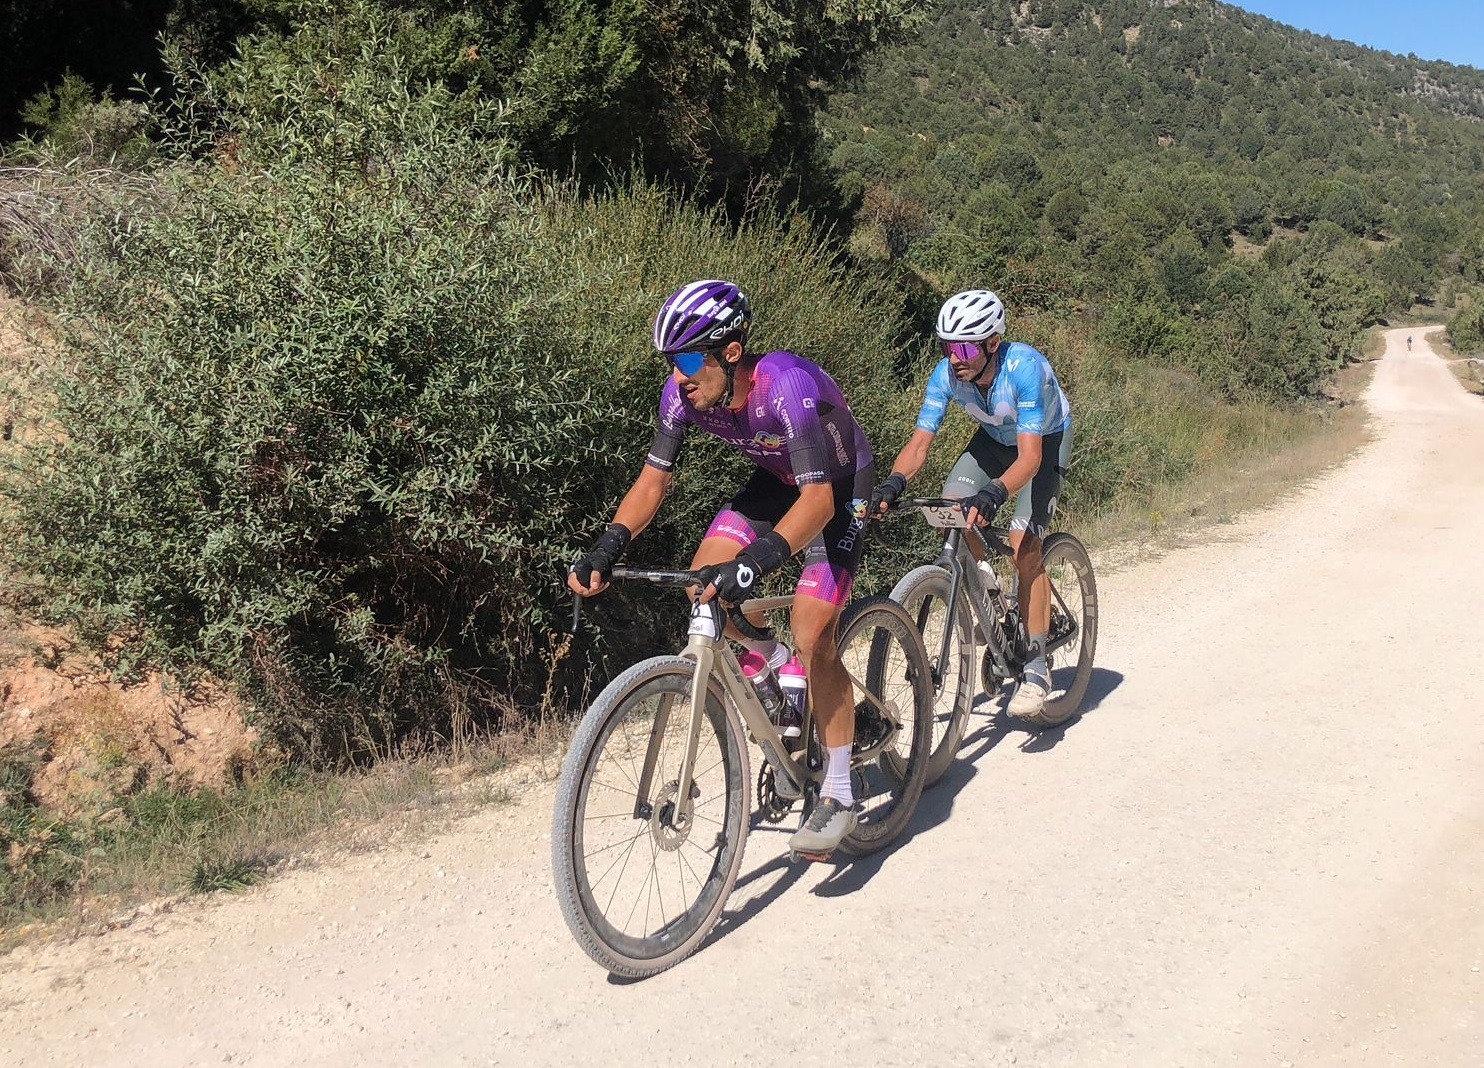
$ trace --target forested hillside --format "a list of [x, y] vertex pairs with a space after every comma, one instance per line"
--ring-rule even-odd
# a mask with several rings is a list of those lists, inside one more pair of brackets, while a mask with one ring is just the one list
[[[8, 9], [2, 59], [28, 89], [0, 163], [0, 280], [46, 323], [39, 357], [5, 378], [18, 433], [4, 447], [3, 563], [27, 611], [75, 627], [125, 671], [155, 666], [232, 681], [284, 751], [330, 761], [551, 707], [667, 640], [672, 623], [647, 600], [614, 611], [601, 641], [575, 652], [562, 641], [562, 564], [594, 536], [642, 460], [663, 367], [646, 348], [650, 317], [666, 292], [694, 277], [735, 277], [755, 299], [759, 344], [800, 350], [838, 376], [882, 457], [901, 445], [932, 362], [931, 315], [945, 294], [968, 285], [996, 287], [1010, 303], [1010, 333], [1049, 350], [1071, 398], [1079, 433], [1061, 517], [1074, 524], [1305, 422], [1323, 376], [1353, 356], [1364, 328], [1426, 299], [1479, 326], [1471, 296], [1484, 266], [1484, 74], [1334, 44], [1213, 3], [987, 4], [860, 0], [847, 4], [487, 4], [453, 0], [159, 0], [119, 7], [96, 34], [53, 49], [72, 5]], [[672, 503], [633, 551], [658, 563], [692, 541], [743, 470], [738, 457], [695, 443]], [[918, 531], [898, 523], [879, 536], [862, 589], [910, 559]], [[149, 96], [130, 95], [108, 51], [110, 27], [125, 57], [147, 45]]]
[[1353, 351], [1360, 328], [1423, 299], [1452, 304], [1484, 266], [1484, 72], [1394, 56], [1301, 33], [1221, 3], [1117, 0], [1093, 5], [1053, 0], [989, 5], [947, 0], [914, 42], [883, 52], [852, 91], [835, 95], [823, 120], [833, 163], [862, 201], [852, 247], [859, 257], [920, 274], [939, 290], [988, 279], [1013, 293], [1016, 304], [1079, 309], [1097, 323], [1101, 340], [1122, 351], [1185, 363], [1229, 387], [1301, 392]]

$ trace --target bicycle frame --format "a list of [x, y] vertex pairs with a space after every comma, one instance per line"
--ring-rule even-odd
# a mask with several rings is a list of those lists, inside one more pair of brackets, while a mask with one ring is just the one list
[[[823, 784], [823, 763], [810, 756], [811, 747], [807, 743], [797, 756], [790, 755], [777, 726], [770, 720], [730, 645], [723, 637], [728, 610], [717, 600], [704, 604], [692, 603], [688, 643], [679, 655], [694, 662], [689, 728], [675, 792], [677, 826], [689, 823], [693, 809], [694, 765], [710, 679], [714, 676], [775, 771], [787, 784], [776, 780], [780, 795], [792, 800], [802, 796], [809, 783]], [[641, 809], [650, 796], [654, 770], [675, 699], [666, 698], [656, 712], [636, 793], [635, 818], [646, 818]], [[853, 767], [871, 760], [894, 743], [903, 726], [900, 717], [866, 687], [863, 681], [850, 674], [851, 685], [881, 713], [891, 727], [880, 741], [852, 756]], [[792, 606], [793, 594], [747, 600], [730, 612], [734, 622], [745, 613], [780, 610]], [[614, 568], [613, 577], [642, 579], [665, 584], [680, 584], [691, 580], [689, 573]], [[809, 740], [814, 723], [812, 693], [805, 711], [802, 736]]]
[[[969, 606], [984, 635], [995, 670], [1001, 677], [1017, 677], [1023, 666], [1024, 631], [1023, 620], [1018, 614], [1015, 623], [1017, 647], [1008, 642], [1000, 624], [1002, 618], [1016, 607], [1016, 595], [997, 586], [992, 590], [986, 589], [965, 536], [977, 539], [986, 560], [997, 554], [1014, 559], [1009, 543], [1010, 530], [998, 527], [974, 528], [966, 526], [959, 501], [948, 498], [913, 498], [900, 501], [898, 507], [919, 507], [929, 524], [947, 531], [941, 552], [935, 563], [949, 573], [951, 579], [947, 620], [955, 620], [958, 600], [966, 584], [969, 588]], [[944, 627], [934, 671], [940, 673], [947, 662], [954, 628], [951, 623]], [[1047, 652], [1052, 652], [1068, 643], [1078, 632], [1074, 629], [1047, 642]], [[1061, 606], [1067, 619], [1073, 618], [1053, 584], [1050, 594]], [[996, 614], [992, 617], [989, 613], [991, 603]]]
[[[688, 643], [679, 655], [695, 662], [692, 690], [690, 730], [679, 776], [678, 796], [688, 800], [708, 681], [715, 676], [757, 743], [778, 773], [787, 779], [793, 797], [801, 796], [812, 775], [807, 763], [790, 755], [776, 725], [770, 720], [729, 643], [722, 638], [724, 624], [722, 606], [714, 601], [707, 604], [693, 603]], [[743, 611], [769, 611], [790, 607], [794, 598], [790, 595], [749, 600], [739, 607]], [[812, 700], [805, 709], [804, 738], [812, 726], [813, 712]], [[657, 722], [652, 739], [662, 738], [664, 725]], [[644, 796], [649, 785], [647, 778], [641, 778], [639, 794]], [[651, 745], [646, 758], [646, 766], [653, 763], [655, 746]]]
[[[1004, 532], [991, 528], [993, 541], [977, 528], [950, 527], [936, 563], [949, 573], [951, 579], [947, 620], [956, 619], [959, 599], [967, 585], [969, 606], [989, 649], [996, 672], [1007, 677], [1018, 674], [1020, 666], [1015, 651], [1008, 647], [999, 622], [1011, 609], [1006, 592], [997, 585], [991, 590], [985, 586], [964, 534], [977, 539], [988, 560], [992, 554], [1012, 555], [1001, 536]], [[944, 627], [936, 662], [938, 672], [947, 663], [954, 629], [951, 623]]]

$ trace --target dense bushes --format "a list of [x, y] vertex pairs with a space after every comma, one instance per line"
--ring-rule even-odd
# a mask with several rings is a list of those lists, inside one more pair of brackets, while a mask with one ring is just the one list
[[1448, 325], [1448, 336], [1451, 344], [1460, 352], [1471, 354], [1484, 352], [1484, 301], [1476, 301], [1466, 309], [1458, 313]]
[[[679, 281], [717, 273], [749, 283], [760, 311], [759, 344], [795, 347], [835, 367], [873, 425], [889, 405], [896, 324], [888, 303], [872, 300], [806, 229], [764, 216], [738, 234], [722, 219], [643, 186], [593, 201], [515, 175], [477, 105], [456, 109], [444, 89], [409, 92], [369, 42], [357, 56], [281, 72], [291, 86], [272, 122], [240, 122], [223, 95], [212, 154], [156, 170], [158, 212], [101, 221], [70, 284], [58, 296], [57, 405], [46, 442], [19, 455], [5, 486], [17, 509], [9, 545], [13, 566], [53, 581], [56, 613], [79, 623], [99, 643], [118, 637], [119, 660], [209, 670], [247, 686], [278, 738], [317, 756], [356, 753], [419, 729], [445, 731], [469, 711], [487, 719], [502, 699], [535, 705], [549, 680], [563, 564], [603, 521], [643, 459], [663, 371], [645, 344], [652, 309]], [[684, 470], [682, 491], [643, 549], [670, 559], [736, 483], [739, 463], [701, 445]]]
[[[65, 249], [37, 242], [38, 229], [13, 228], [6, 267], [55, 313], [53, 403], [41, 441], [8, 456], [3, 538], [11, 569], [45, 578], [54, 616], [81, 627], [125, 669], [152, 663], [219, 674], [248, 692], [272, 735], [301, 754], [333, 760], [533, 707], [673, 640], [673, 600], [619, 597], [598, 645], [564, 656], [562, 565], [593, 536], [637, 471], [651, 433], [663, 369], [646, 344], [653, 309], [681, 281], [726, 276], [748, 287], [759, 313], [756, 346], [790, 348], [819, 361], [841, 381], [885, 465], [908, 434], [935, 353], [916, 336], [937, 296], [919, 277], [909, 290], [847, 266], [810, 226], [757, 202], [741, 225], [636, 178], [595, 197], [523, 172], [505, 141], [509, 115], [427, 76], [405, 24], [360, 9], [355, 34], [334, 23], [255, 42], [225, 70], [182, 74], [178, 111], [153, 113], [164, 150], [127, 182], [104, 180], [67, 220]], [[1284, 290], [1300, 259], [1277, 256], [1241, 266], [1209, 262], [1199, 224], [1176, 200], [1120, 223], [1079, 193], [1056, 198], [1029, 152], [985, 148], [942, 161], [929, 186], [967, 190], [972, 241], [939, 231], [913, 251], [924, 276], [945, 288], [991, 280], [1012, 302], [1012, 334], [1047, 348], [1072, 396], [1079, 431], [1066, 511], [1072, 519], [1181, 475], [1242, 434], [1242, 415], [1221, 397], [1299, 391], [1330, 355], [1314, 301]], [[700, 438], [682, 461], [676, 494], [632, 552], [638, 560], [677, 563], [746, 470], [742, 459]], [[1032, 211], [1054, 200], [1058, 218], [1121, 283], [1082, 319], [1069, 313], [1083, 278], [1036, 261], [1047, 234], [1031, 233]], [[912, 196], [876, 187], [865, 194], [870, 216], [853, 247], [891, 262], [925, 235]], [[929, 535], [905, 521], [878, 532], [861, 588], [890, 583]], [[942, 475], [970, 428], [951, 422], [923, 482]], [[1159, 244], [1162, 263], [1119, 272], [1122, 248]], [[1309, 289], [1345, 289], [1341, 260], [1326, 260]], [[1001, 180], [968, 191], [987, 172]]]

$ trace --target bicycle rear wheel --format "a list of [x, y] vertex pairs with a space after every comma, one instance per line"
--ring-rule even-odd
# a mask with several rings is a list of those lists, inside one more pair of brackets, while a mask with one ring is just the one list
[[748, 758], [739, 722], [727, 709], [718, 686], [708, 687], [699, 729], [690, 798], [678, 798], [678, 777], [690, 730], [694, 663], [681, 657], [665, 656], [643, 661], [612, 681], [586, 713], [570, 745], [558, 782], [552, 837], [554, 883], [563, 914], [577, 942], [594, 960], [615, 973], [630, 977], [651, 976], [681, 961], [701, 943], [716, 922], [734, 885], [741, 862], [748, 815]]
[[919, 630], [928, 659], [934, 691], [931, 750], [924, 788], [930, 787], [939, 780], [952, 764], [962, 739], [973, 700], [974, 619], [966, 594], [959, 596], [954, 614], [955, 622], [946, 657], [939, 663], [944, 631], [948, 627], [949, 601], [953, 577], [940, 566], [929, 564], [916, 568], [903, 577], [892, 590], [891, 598], [903, 606]]
[[865, 855], [885, 847], [905, 829], [923, 789], [931, 753], [933, 690], [928, 659], [914, 621], [900, 605], [887, 596], [877, 595], [852, 603], [841, 617], [838, 643], [842, 661], [851, 678], [856, 702], [856, 750], [876, 745], [891, 729], [883, 705], [901, 724], [894, 740], [872, 760], [856, 767], [853, 774], [856, 798], [860, 807], [858, 827], [839, 846], [846, 854]]
[[1045, 570], [1051, 583], [1051, 616], [1047, 642], [1047, 659], [1051, 669], [1051, 691], [1040, 714], [1028, 718], [1028, 722], [1040, 726], [1054, 726], [1063, 723], [1078, 711], [1091, 679], [1098, 630], [1098, 602], [1093, 568], [1086, 550], [1074, 536], [1065, 532], [1056, 532], [1047, 537], [1044, 547]]

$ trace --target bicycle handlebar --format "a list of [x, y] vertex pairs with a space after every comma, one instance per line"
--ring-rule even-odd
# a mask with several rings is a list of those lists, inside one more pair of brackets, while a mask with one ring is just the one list
[[[676, 586], [683, 587], [701, 584], [701, 575], [700, 571], [614, 567], [610, 577], [615, 580], [641, 580], [664, 586]], [[742, 605], [725, 605], [728, 617], [733, 626], [746, 637], [760, 641], [773, 640], [776, 636], [771, 628], [754, 626], [743, 614]], [[583, 595], [574, 592], [572, 596], [573, 610], [571, 633], [576, 636], [580, 628], [581, 622]]]
[[[909, 508], [950, 508], [962, 510], [964, 502], [961, 498], [932, 497], [900, 498], [888, 508], [888, 513], [899, 512]], [[973, 529], [965, 525], [960, 528], [976, 535], [988, 546], [1006, 555], [1013, 555], [1007, 541], [1011, 533], [1009, 529], [987, 524]]]

